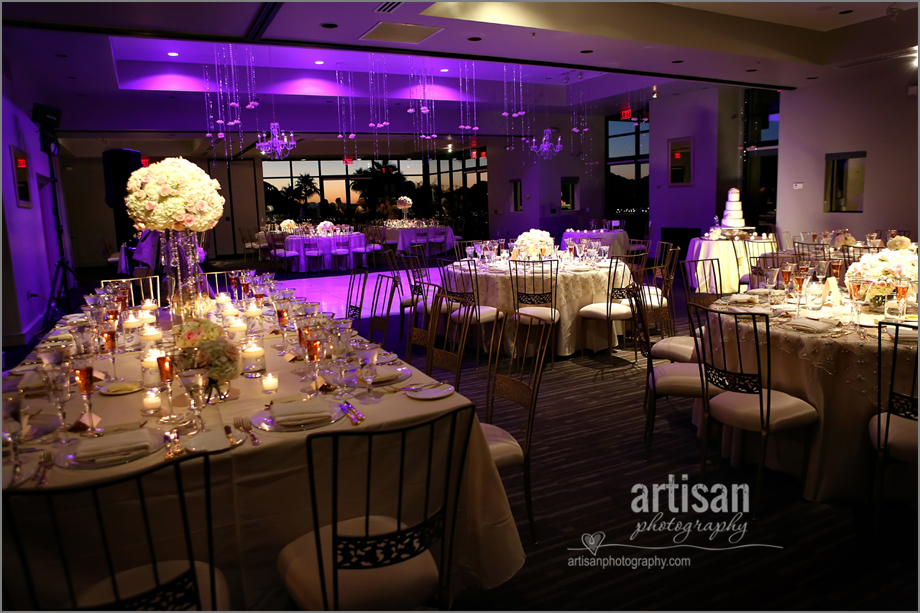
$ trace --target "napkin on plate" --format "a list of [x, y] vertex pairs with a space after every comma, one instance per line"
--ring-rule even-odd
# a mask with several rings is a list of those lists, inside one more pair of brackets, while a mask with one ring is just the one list
[[397, 378], [400, 374], [400, 372], [388, 366], [380, 365], [375, 368], [377, 373], [373, 381], [375, 383], [380, 383]]
[[788, 323], [788, 327], [792, 328], [799, 331], [813, 333], [823, 333], [834, 329], [838, 323], [835, 320], [822, 318], [823, 319], [810, 319], [801, 317], [793, 319]]
[[735, 303], [749, 303], [756, 304], [758, 301], [758, 297], [755, 295], [739, 294], [732, 294], [728, 301]]
[[735, 313], [760, 314], [771, 316], [773, 310], [765, 307], [729, 307], [726, 309], [728, 312]]
[[273, 421], [278, 425], [285, 426], [307, 425], [331, 420], [330, 402], [317, 396], [305, 402], [301, 399], [293, 399], [281, 402], [273, 402], [270, 407]]
[[[901, 327], [898, 333], [898, 340], [908, 342], [918, 342], [918, 330]], [[893, 341], [895, 337], [895, 329], [892, 327], [886, 327], [886, 332]]]
[[103, 461], [111, 461], [137, 453], [151, 450], [152, 445], [151, 430], [142, 428], [138, 430], [98, 438], [81, 440], [74, 455], [76, 461], [80, 462]]

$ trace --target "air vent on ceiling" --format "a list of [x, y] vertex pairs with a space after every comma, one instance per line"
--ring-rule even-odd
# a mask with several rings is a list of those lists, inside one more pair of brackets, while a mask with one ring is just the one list
[[390, 13], [398, 7], [402, 2], [383, 2], [376, 8], [374, 12], [381, 13]]
[[909, 50], [902, 52], [896, 53], [878, 57], [858, 61], [838, 66], [837, 68], [848, 68], [882, 61], [905, 58], [917, 56], [917, 50]]
[[361, 37], [360, 40], [417, 44], [443, 29], [441, 27], [389, 22], [380, 22]]

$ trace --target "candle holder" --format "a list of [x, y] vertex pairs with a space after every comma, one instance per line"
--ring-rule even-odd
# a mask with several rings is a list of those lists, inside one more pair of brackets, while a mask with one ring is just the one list
[[262, 337], [258, 335], [249, 335], [245, 340], [241, 349], [240, 353], [242, 361], [242, 373], [245, 378], [261, 378], [266, 371], [265, 352]]
[[140, 316], [141, 312], [139, 308], [132, 308], [122, 312], [120, 317], [122, 326], [124, 343], [124, 352], [131, 352], [141, 350], [141, 339], [140, 328], [145, 325]]
[[142, 354], [147, 353], [163, 340], [163, 332], [158, 328], [146, 324], [140, 331], [139, 336], [141, 345], [140, 350]]
[[247, 338], [247, 323], [241, 318], [237, 317], [226, 321], [225, 328], [227, 332], [229, 340], [233, 343], [241, 343]]
[[142, 378], [142, 385], [147, 389], [148, 393], [156, 393], [157, 395], [166, 388], [160, 377], [160, 373], [157, 358], [165, 354], [163, 351], [157, 348], [152, 348], [147, 351], [140, 354], [140, 358]]
[[247, 306], [243, 314], [246, 318], [247, 332], [248, 335], [252, 335], [256, 334], [260, 335], [264, 332], [263, 321], [263, 312], [262, 310], [255, 301], [251, 301]]
[[143, 409], [141, 412], [144, 415], [153, 415], [160, 412], [162, 404], [162, 400], [160, 396], [160, 392], [157, 390], [148, 390], [142, 399]]
[[264, 393], [268, 395], [277, 394], [279, 383], [277, 376], [272, 373], [266, 373], [261, 379], [262, 388]]

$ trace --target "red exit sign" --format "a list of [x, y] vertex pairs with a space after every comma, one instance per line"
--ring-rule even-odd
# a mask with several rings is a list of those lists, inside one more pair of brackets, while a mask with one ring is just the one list
[[631, 117], [631, 109], [626, 109], [621, 111], [621, 120], [630, 119]]
[[150, 158], [146, 156], [142, 156], [141, 160], [142, 166], [143, 167], [149, 167], [150, 162]]
[[354, 159], [346, 157], [343, 159], [344, 165], [353, 165], [354, 163]]
[[27, 168], [27, 163], [26, 159], [22, 158], [16, 158], [17, 168], [21, 168], [23, 169]]
[[680, 159], [680, 154], [679, 152], [675, 152], [674, 154], [674, 158], [676, 159]]

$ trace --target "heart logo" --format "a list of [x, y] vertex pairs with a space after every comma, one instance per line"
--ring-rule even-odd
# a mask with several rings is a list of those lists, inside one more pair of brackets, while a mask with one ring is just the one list
[[582, 535], [582, 542], [589, 551], [594, 555], [605, 539], [605, 535], [602, 531], [592, 534], [586, 533]]

